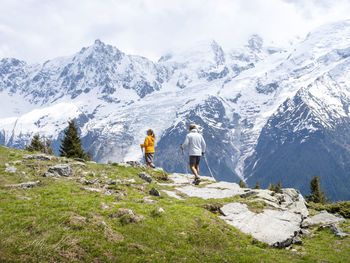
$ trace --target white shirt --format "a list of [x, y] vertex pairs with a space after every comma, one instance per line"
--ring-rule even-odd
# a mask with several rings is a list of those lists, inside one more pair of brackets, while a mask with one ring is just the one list
[[188, 146], [189, 148], [189, 155], [192, 156], [201, 156], [203, 152], [204, 153], [206, 148], [206, 144], [203, 137], [198, 131], [197, 129], [192, 129], [187, 135], [185, 140], [182, 146], [184, 147]]

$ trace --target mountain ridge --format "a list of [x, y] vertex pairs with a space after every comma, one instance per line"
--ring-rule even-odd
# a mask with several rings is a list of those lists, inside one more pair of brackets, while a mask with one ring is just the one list
[[[158, 144], [156, 162], [171, 171], [184, 171], [183, 157], [178, 149], [189, 123], [194, 121], [204, 127], [203, 132], [208, 142], [208, 160], [214, 172], [221, 179], [234, 182], [240, 178], [251, 184], [260, 179], [265, 182], [277, 182], [281, 171], [298, 170], [300, 166], [285, 159], [279, 169], [271, 169], [269, 177], [263, 177], [270, 168], [275, 166], [274, 159], [265, 158], [274, 148], [279, 153], [283, 144], [273, 141], [280, 136], [298, 136], [298, 131], [304, 131], [299, 141], [295, 139], [290, 142], [292, 151], [288, 153], [296, 156], [316, 129], [333, 137], [346, 141], [344, 132], [348, 127], [350, 97], [348, 80], [350, 48], [350, 19], [321, 27], [310, 33], [306, 38], [287, 49], [265, 46], [261, 37], [253, 35], [244, 46], [225, 52], [216, 41], [207, 41], [197, 47], [183, 51], [175, 51], [165, 55], [156, 63], [141, 56], [129, 55], [97, 39], [92, 46], [82, 49], [74, 55], [45, 62], [43, 65], [30, 65], [15, 59], [0, 59], [0, 100], [5, 109], [0, 116], [0, 144], [23, 148], [37, 132], [52, 140], [56, 150], [68, 119], [76, 119], [85, 149], [94, 153], [94, 158], [99, 162], [130, 160], [141, 157], [139, 146], [143, 139], [145, 130], [151, 126], [156, 130]], [[339, 193], [322, 185], [334, 199], [350, 199], [346, 191], [350, 186], [349, 175], [344, 167], [338, 175], [330, 169], [325, 169], [325, 173], [319, 176], [328, 182], [333, 177], [340, 177], [345, 186]], [[317, 162], [311, 162], [301, 177], [281, 183], [289, 187], [306, 182], [317, 170]], [[340, 141], [328, 139], [325, 148], [336, 149], [336, 155], [343, 151], [347, 152], [347, 148], [334, 147]], [[347, 161], [342, 158], [332, 166], [347, 167]], [[272, 138], [271, 123], [280, 123], [275, 131], [277, 137]], [[271, 147], [262, 152], [263, 141], [272, 141]], [[332, 155], [326, 154], [318, 162], [328, 162]], [[316, 143], [311, 152], [321, 150], [322, 143]], [[261, 171], [255, 166], [262, 160], [266, 164]], [[202, 174], [208, 174], [207, 168], [201, 163]], [[301, 108], [300, 115], [288, 115], [288, 112], [296, 112]], [[287, 122], [295, 123], [292, 128]], [[303, 194], [307, 187], [301, 187]], [[293, 105], [287, 103], [296, 100]], [[279, 122], [272, 119], [280, 118]], [[51, 117], [45, 113], [51, 112]]]

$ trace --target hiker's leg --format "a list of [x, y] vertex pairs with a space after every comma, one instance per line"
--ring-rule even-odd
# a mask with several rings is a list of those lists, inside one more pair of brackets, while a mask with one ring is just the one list
[[197, 171], [197, 170], [194, 164], [191, 164], [190, 166], [191, 170], [195, 177], [196, 178], [198, 178], [199, 177]]
[[195, 169], [196, 169], [198, 176], [199, 174], [199, 165], [195, 165]]

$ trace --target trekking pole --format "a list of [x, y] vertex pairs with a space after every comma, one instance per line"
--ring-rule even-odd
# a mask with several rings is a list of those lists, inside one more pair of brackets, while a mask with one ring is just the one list
[[204, 155], [204, 159], [205, 161], [211, 176], [213, 178], [215, 182], [217, 181], [213, 175], [213, 174], [210, 168], [207, 160], [206, 155]]

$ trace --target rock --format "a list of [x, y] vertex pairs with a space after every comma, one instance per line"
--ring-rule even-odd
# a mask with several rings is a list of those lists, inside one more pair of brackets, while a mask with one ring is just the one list
[[345, 222], [345, 220], [342, 216], [338, 215], [334, 215], [327, 212], [327, 211], [324, 210], [319, 213], [313, 216], [306, 219], [302, 222], [302, 227], [306, 228], [316, 224], [328, 224], [341, 223]]
[[293, 238], [293, 242], [291, 243], [298, 245], [302, 245], [303, 242], [302, 241], [300, 237], [298, 236], [297, 236]]
[[82, 162], [75, 162], [71, 164], [76, 165], [78, 165], [84, 167], [86, 167], [86, 164]]
[[337, 237], [347, 237], [348, 235], [349, 234], [345, 233], [338, 227], [334, 224], [328, 224], [330, 225], [321, 226], [321, 228], [329, 228], [333, 234]]
[[205, 204], [204, 207], [206, 209], [213, 213], [219, 213], [223, 215], [224, 215], [222, 211], [221, 212], [221, 207], [224, 205], [217, 203], [212, 203], [210, 204]]
[[5, 172], [12, 173], [16, 173], [17, 169], [18, 168], [11, 166], [9, 166], [5, 168]]
[[235, 183], [221, 182], [217, 183], [215, 183], [204, 187], [195, 187], [191, 185], [189, 185], [181, 187], [178, 187], [175, 189], [191, 197], [199, 197], [204, 199], [217, 198], [223, 198], [232, 197], [236, 195], [239, 195], [244, 193], [243, 189], [239, 187], [239, 185]]
[[35, 181], [33, 182], [27, 182], [16, 184], [9, 185], [5, 185], [5, 187], [10, 187], [10, 188], [14, 187], [27, 188], [31, 188], [35, 186], [39, 183], [41, 182], [39, 181]]
[[150, 183], [151, 183], [152, 179], [152, 177], [148, 174], [146, 172], [142, 172], [138, 174], [139, 177], [144, 180]]
[[45, 172], [43, 175], [43, 177], [54, 177], [59, 175], [49, 172]]
[[132, 179], [127, 180], [127, 182], [132, 183], [136, 183], [135, 179], [132, 178]]
[[118, 163], [118, 166], [126, 167], [141, 168], [146, 168], [146, 166], [137, 161], [126, 161], [128, 162], [124, 162]]
[[307, 209], [305, 200], [299, 191], [295, 189], [291, 188], [284, 188], [283, 190], [282, 188], [283, 197], [283, 201], [281, 205], [282, 207], [287, 209], [290, 211], [301, 214], [305, 219], [309, 214], [308, 209]]
[[293, 242], [293, 238], [287, 238], [286, 240], [279, 242], [277, 242], [271, 245], [273, 247], [280, 249], [286, 248], [290, 246]]
[[51, 156], [44, 154], [28, 154], [23, 156], [23, 159], [32, 159], [45, 161], [49, 161], [53, 159], [53, 156]]
[[155, 188], [154, 187], [149, 191], [149, 195], [150, 194], [154, 196], [160, 196], [160, 192]]
[[67, 164], [60, 164], [50, 167], [48, 171], [55, 174], [55, 176], [61, 176], [68, 177], [73, 175], [73, 171], [71, 166]]
[[251, 190], [253, 191], [249, 191], [240, 195], [241, 198], [247, 198], [253, 196], [255, 196], [259, 193], [257, 191]]
[[80, 180], [80, 184], [81, 183], [84, 185], [92, 185], [95, 183], [92, 181], [88, 180], [84, 178], [81, 178]]
[[165, 210], [161, 207], [159, 207], [157, 211], [160, 213], [165, 213]]
[[111, 195], [113, 194], [109, 191], [107, 191], [103, 194], [107, 195]]
[[117, 180], [109, 180], [105, 182], [109, 185], [116, 185], [117, 184]]
[[309, 236], [310, 234], [310, 232], [309, 231], [305, 229], [301, 229], [300, 231], [300, 235], [305, 236]]
[[255, 213], [249, 210], [246, 204], [236, 203], [230, 203], [223, 206], [220, 210], [227, 216], [219, 216], [229, 224], [243, 232], [251, 235], [258, 240], [278, 248], [282, 248], [290, 245], [295, 236], [300, 230], [300, 226], [302, 219], [301, 215], [289, 211], [273, 210], [267, 209], [260, 213]]
[[137, 161], [127, 161], [126, 163], [130, 165], [132, 167], [136, 168], [140, 168], [144, 167], [144, 165]]

